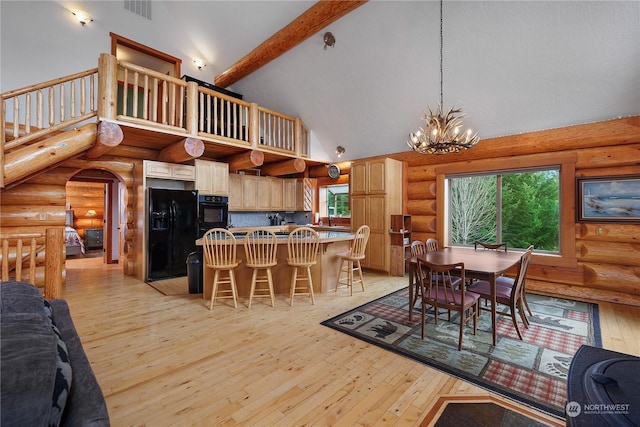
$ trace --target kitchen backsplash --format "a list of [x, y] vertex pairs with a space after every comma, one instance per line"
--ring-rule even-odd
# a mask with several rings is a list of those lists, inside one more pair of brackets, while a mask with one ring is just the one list
[[272, 219], [277, 220], [276, 225], [280, 225], [283, 220], [285, 223], [293, 223], [299, 225], [305, 225], [312, 222], [311, 213], [309, 212], [259, 212], [229, 211], [229, 223], [233, 227], [253, 227], [268, 226], [272, 225]]

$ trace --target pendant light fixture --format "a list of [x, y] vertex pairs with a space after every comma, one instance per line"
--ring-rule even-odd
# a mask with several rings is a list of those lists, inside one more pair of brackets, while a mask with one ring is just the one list
[[411, 149], [421, 154], [442, 154], [458, 152], [468, 149], [476, 145], [479, 140], [477, 132], [475, 133], [470, 129], [462, 132], [462, 118], [465, 116], [460, 108], [453, 108], [443, 115], [443, 1], [440, 2], [440, 102], [435, 113], [429, 108], [429, 114], [425, 113], [424, 120], [426, 123], [426, 129], [420, 128], [415, 133], [411, 133], [407, 142]]

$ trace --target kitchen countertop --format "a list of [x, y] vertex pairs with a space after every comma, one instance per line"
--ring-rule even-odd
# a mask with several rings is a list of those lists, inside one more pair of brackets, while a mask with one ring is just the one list
[[[330, 243], [342, 241], [349, 241], [354, 239], [355, 234], [350, 232], [340, 231], [318, 231], [320, 239], [320, 243]], [[249, 231], [255, 228], [235, 228], [230, 230], [236, 238], [236, 244], [243, 244], [244, 235]], [[269, 229], [274, 228], [273, 231], [277, 233], [278, 240], [278, 244], [286, 244], [288, 239], [289, 231], [287, 230], [275, 230], [275, 228], [283, 228], [281, 227], [264, 227]], [[198, 239], [195, 244], [199, 247], [203, 245], [202, 239]]]

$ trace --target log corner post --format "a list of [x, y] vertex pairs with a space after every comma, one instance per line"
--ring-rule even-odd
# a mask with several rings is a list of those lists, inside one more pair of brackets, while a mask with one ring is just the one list
[[97, 112], [100, 119], [116, 119], [117, 115], [117, 59], [112, 55], [104, 53], [99, 56], [98, 77], [98, 108]]
[[251, 147], [255, 149], [260, 147], [259, 141], [260, 135], [259, 122], [259, 109], [257, 103], [251, 103], [250, 112], [250, 139]]
[[302, 142], [303, 144], [302, 137], [302, 127], [303, 125], [301, 119], [297, 116], [294, 123], [294, 149], [296, 157], [302, 157]]
[[185, 122], [187, 133], [190, 135], [198, 135], [198, 113], [199, 97], [198, 84], [195, 82], [187, 82], [186, 99], [186, 124]]
[[46, 232], [45, 257], [45, 269], [44, 278], [45, 282], [44, 291], [44, 297], [49, 300], [62, 297], [62, 274], [64, 263], [64, 227], [55, 227], [53, 228], [47, 228]]

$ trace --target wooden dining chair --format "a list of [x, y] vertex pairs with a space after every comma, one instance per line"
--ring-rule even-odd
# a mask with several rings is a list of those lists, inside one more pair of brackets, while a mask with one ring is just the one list
[[[425, 242], [418, 240], [411, 242], [410, 251], [411, 257], [415, 257], [427, 253], [427, 246]], [[420, 285], [416, 275], [414, 284], [414, 288], [413, 299], [411, 303], [410, 309], [413, 310], [414, 306], [421, 294], [422, 287]]]
[[[215, 228], [207, 231], [203, 236], [203, 254], [204, 268], [208, 268], [214, 270], [210, 303], [209, 309], [212, 311], [215, 299], [232, 299], [235, 308], [237, 308], [237, 301], [238, 297], [234, 269], [242, 262], [236, 258], [236, 240], [233, 234], [227, 230], [222, 228]], [[223, 272], [227, 272], [228, 278], [224, 280], [221, 276]], [[224, 289], [220, 285], [228, 285], [228, 288]], [[203, 291], [203, 298], [205, 294]]]
[[[268, 229], [253, 229], [246, 234], [244, 240], [244, 246], [247, 266], [253, 269], [249, 299], [248, 308], [251, 308], [253, 298], [270, 298], [272, 306], [275, 307], [275, 302], [272, 273], [271, 268], [277, 265], [277, 237], [275, 233]], [[258, 287], [258, 283], [267, 285]], [[260, 274], [261, 270], [265, 273]]]
[[429, 238], [426, 240], [426, 244], [427, 250], [429, 252], [437, 251], [439, 247], [437, 239], [433, 238]]
[[[336, 283], [336, 291], [341, 284], [349, 287], [350, 295], [352, 295], [354, 284], [359, 282], [364, 293], [364, 281], [361, 266], [361, 262], [365, 257], [365, 251], [370, 233], [370, 228], [366, 225], [362, 225], [356, 232], [349, 251], [335, 254], [341, 261]], [[354, 281], [354, 272], [358, 272], [359, 280]], [[343, 272], [345, 275], [343, 278]]]
[[448, 310], [449, 320], [451, 320], [451, 311], [458, 312], [460, 321], [458, 350], [461, 351], [464, 326], [473, 319], [473, 330], [475, 335], [477, 331], [477, 319], [479, 307], [478, 303], [479, 295], [473, 292], [467, 291], [464, 286], [458, 286], [465, 281], [465, 272], [464, 263], [444, 264], [433, 264], [418, 257], [418, 270], [419, 282], [422, 287], [421, 310], [421, 335], [423, 339], [426, 319], [426, 306], [432, 307], [434, 312], [435, 324], [438, 325], [439, 309]]
[[[491, 311], [499, 315], [509, 315], [511, 318], [517, 333], [518, 338], [522, 340], [522, 336], [517, 319], [518, 312], [525, 328], [528, 328], [529, 323], [524, 312], [527, 306], [524, 285], [528, 268], [533, 250], [533, 246], [530, 246], [520, 259], [517, 266], [517, 271], [515, 279], [502, 276], [496, 279], [496, 303], [505, 305], [509, 307], [509, 312], [505, 313], [497, 311], [497, 307], [480, 308], [485, 311]], [[487, 281], [483, 280], [479, 280], [469, 287], [469, 291], [478, 294], [480, 298], [490, 302], [491, 296], [491, 284]]]
[[491, 250], [503, 250], [507, 253], [507, 246], [508, 246], [506, 242], [500, 243], [490, 243], [478, 241], [474, 241], [474, 249], [476, 250], [480, 249]]
[[[317, 256], [320, 242], [319, 235], [316, 231], [308, 227], [298, 227], [289, 234], [287, 243], [288, 251], [288, 255], [287, 262], [292, 268], [290, 295], [290, 304], [292, 307], [295, 295], [309, 295], [311, 304], [315, 304], [312, 278], [311, 271], [311, 267], [317, 263]], [[303, 269], [305, 275], [298, 275], [298, 269]], [[306, 286], [302, 285], [298, 286], [298, 281], [306, 281]]]

